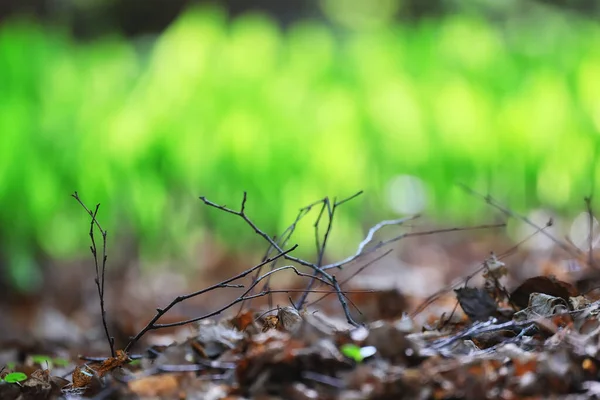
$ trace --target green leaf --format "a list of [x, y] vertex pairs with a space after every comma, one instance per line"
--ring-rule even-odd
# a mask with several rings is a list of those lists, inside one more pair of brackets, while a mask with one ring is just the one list
[[69, 361], [63, 358], [55, 358], [51, 360], [54, 364], [55, 365], [61, 367], [66, 367], [68, 364], [69, 366]]
[[32, 362], [36, 364], [42, 365], [46, 363], [52, 363], [52, 359], [50, 356], [42, 355], [32, 355], [31, 358]]
[[21, 372], [12, 372], [14, 373], [10, 373], [5, 376], [4, 380], [9, 383], [15, 383], [23, 381], [27, 379], [27, 375]]
[[359, 363], [363, 361], [363, 357], [361, 353], [361, 349], [359, 346], [352, 344], [345, 344], [341, 346], [341, 352], [347, 357], [352, 359], [358, 363]]

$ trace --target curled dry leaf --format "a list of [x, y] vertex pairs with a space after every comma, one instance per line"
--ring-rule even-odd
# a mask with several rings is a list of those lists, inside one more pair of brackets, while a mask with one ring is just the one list
[[531, 293], [543, 293], [552, 296], [562, 298], [568, 305], [570, 302], [570, 297], [577, 297], [579, 294], [578, 290], [572, 285], [566, 282], [559, 280], [555, 277], [551, 275], [549, 276], [538, 276], [527, 279], [510, 294], [510, 299], [512, 303], [522, 309], [528, 308]]
[[[360, 312], [352, 311], [354, 317], [358, 320], [369, 322], [382, 319], [391, 320], [401, 317], [408, 309], [409, 305], [409, 301], [405, 295], [397, 288], [389, 288], [391, 289], [369, 291], [353, 293], [349, 293], [349, 297], [355, 305], [356, 304]], [[363, 286], [356, 286], [362, 290], [367, 290], [372, 288]]]
[[262, 329], [262, 333], [272, 329], [277, 329], [277, 328], [279, 324], [279, 318], [275, 315], [269, 315], [264, 318], [264, 320]]
[[57, 376], [51, 376], [49, 370], [43, 370], [39, 369], [30, 374], [29, 378], [23, 384], [23, 393], [31, 393], [36, 398], [42, 398], [45, 396], [58, 396], [60, 393], [62, 388], [69, 384], [68, 380]]
[[162, 397], [162, 398], [174, 396], [179, 388], [179, 379], [176, 375], [170, 374], [164, 374], [166, 375], [150, 376], [135, 380], [128, 383], [129, 389], [135, 394], [141, 397], [153, 398]]
[[303, 321], [302, 317], [298, 311], [295, 308], [288, 306], [279, 309], [277, 316], [278, 320], [278, 328], [281, 330], [293, 333], [299, 328]]
[[464, 287], [455, 290], [457, 299], [462, 309], [471, 321], [487, 321], [490, 317], [498, 316], [498, 306], [494, 300], [486, 290], [478, 288]]
[[532, 293], [530, 296], [529, 305], [528, 307], [514, 314], [515, 321], [522, 321], [532, 319], [539, 317], [549, 317], [565, 313], [569, 311], [568, 303], [564, 299], [546, 294], [542, 293]]
[[205, 320], [199, 322], [196, 326], [197, 330], [196, 339], [202, 346], [207, 357], [214, 358], [220, 355], [227, 350], [235, 348], [238, 343], [243, 339], [244, 334], [236, 329], [231, 328], [228, 323], [221, 323], [210, 320]]
[[101, 362], [90, 363], [80, 367], [76, 367], [72, 375], [73, 388], [81, 388], [89, 386], [92, 382], [94, 378], [101, 378], [105, 375], [113, 370], [126, 364], [131, 361], [126, 353], [121, 350], [117, 350], [115, 357], [110, 357]]
[[263, 320], [262, 332], [266, 332], [272, 329], [277, 329], [281, 331], [293, 333], [297, 331], [300, 327], [302, 325], [303, 319], [299, 312], [294, 308], [289, 306], [278, 308], [278, 315], [268, 315]]
[[249, 311], [243, 312], [239, 314], [233, 318], [229, 321], [233, 327], [240, 331], [244, 331], [250, 326], [254, 323], [254, 314], [250, 309]]

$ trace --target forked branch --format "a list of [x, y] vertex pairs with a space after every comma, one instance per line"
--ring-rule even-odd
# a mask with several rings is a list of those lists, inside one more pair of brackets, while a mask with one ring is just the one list
[[[98, 203], [93, 211], [88, 208], [80, 198], [77, 192], [75, 192], [71, 195], [91, 217], [90, 230], [89, 234], [91, 242], [90, 249], [94, 259], [95, 267], [95, 280], [100, 302], [101, 315], [103, 326], [109, 345], [112, 357], [115, 357], [114, 342], [114, 338], [110, 335], [107, 323], [106, 314], [104, 303], [104, 291], [105, 275], [107, 256], [106, 250], [107, 244], [107, 231], [103, 230], [97, 219], [97, 216], [100, 205]], [[99, 261], [97, 247], [94, 235], [94, 227], [97, 227], [102, 236], [102, 259], [101, 264]]]
[[[193, 322], [208, 318], [212, 316], [217, 315], [234, 305], [242, 301], [250, 299], [252, 297], [242, 295], [231, 303], [218, 310], [207, 315], [171, 324], [158, 324], [157, 321], [176, 305], [186, 300], [203, 294], [219, 288], [232, 287], [242, 288], [244, 285], [232, 285], [231, 282], [241, 279], [266, 265], [296, 249], [297, 245], [280, 253], [264, 261], [257, 265], [221, 282], [198, 291], [184, 295], [179, 296], [174, 299], [165, 308], [158, 308], [156, 314], [128, 343], [124, 350], [126, 353], [134, 345], [149, 331], [167, 327], [180, 326]], [[255, 284], [250, 287], [254, 287]], [[249, 288], [246, 293], [250, 290]]]
[[[354, 326], [359, 326], [352, 317], [349, 310], [347, 302], [335, 277], [331, 275], [315, 264], [296, 257], [285, 254], [284, 258], [288, 260], [311, 268], [317, 274], [319, 274], [333, 286], [337, 293], [339, 301], [343, 309], [345, 315], [348, 322]], [[284, 253], [279, 244], [263, 231], [255, 225], [251, 219], [245, 214], [245, 206], [247, 198], [246, 192], [244, 192], [240, 210], [240, 212], [215, 203], [202, 196], [200, 198], [205, 204], [212, 207], [240, 217], [260, 236], [264, 239], [275, 249], [280, 253]], [[239, 301], [245, 301], [243, 299]]]

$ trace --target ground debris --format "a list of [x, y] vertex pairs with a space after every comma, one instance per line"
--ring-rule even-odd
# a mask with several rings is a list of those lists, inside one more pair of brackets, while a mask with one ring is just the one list
[[441, 301], [419, 313], [408, 314], [422, 301], [391, 284], [387, 286], [380, 282], [375, 290], [364, 284], [352, 294], [353, 287], [345, 286], [355, 319], [361, 325], [355, 328], [341, 312], [330, 312], [323, 302], [317, 307], [309, 305], [299, 310], [286, 302], [267, 306], [246, 304], [235, 310], [188, 324], [168, 342], [146, 348], [140, 355], [118, 350], [113, 358], [88, 358], [84, 364], [74, 356], [65, 356], [66, 364], [59, 367], [58, 356], [43, 361], [24, 350], [8, 353], [15, 360], [2, 359], [6, 366], [0, 373], [0, 399], [47, 399], [93, 397], [111, 399], [293, 399], [504, 399], [537, 398], [584, 399], [600, 397], [600, 302], [590, 293], [580, 291], [563, 276], [539, 275], [510, 282], [511, 290], [507, 289], [510, 268], [492, 255], [478, 274], [448, 289]]

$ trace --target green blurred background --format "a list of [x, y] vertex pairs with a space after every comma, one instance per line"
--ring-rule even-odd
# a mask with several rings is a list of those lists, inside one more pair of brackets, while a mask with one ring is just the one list
[[[331, 257], [352, 250], [368, 225], [380, 219], [422, 211], [441, 224], [484, 221], [491, 211], [455, 186], [460, 181], [523, 212], [541, 206], [567, 216], [582, 210], [582, 198], [592, 192], [596, 175], [600, 100], [600, 8], [595, 1], [381, 0], [226, 1], [222, 2], [81, 0], [6, 0], [0, 8], [0, 261], [4, 280], [21, 288], [37, 288], [41, 260], [68, 260], [88, 254], [87, 218], [69, 194], [76, 190], [88, 204], [102, 203], [100, 217], [111, 236], [113, 249], [125, 243], [134, 247], [146, 266], [168, 259], [189, 263], [194, 249], [207, 235], [237, 251], [258, 244], [255, 234], [239, 220], [202, 206], [198, 195], [238, 208], [243, 190], [248, 191], [248, 212], [270, 235], [280, 232], [294, 219], [299, 208], [326, 195], [344, 197], [364, 188], [365, 194], [337, 214]], [[298, 234], [305, 255], [313, 251], [310, 222]]]

